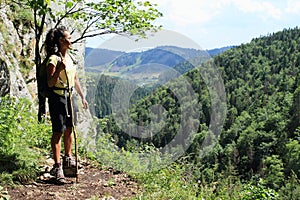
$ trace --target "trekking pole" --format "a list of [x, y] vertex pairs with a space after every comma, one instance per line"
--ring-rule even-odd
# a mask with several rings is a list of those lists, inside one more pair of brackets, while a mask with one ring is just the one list
[[[75, 152], [76, 171], [76, 183], [80, 182], [79, 181], [78, 158], [78, 151], [77, 138], [77, 134], [74, 123], [74, 114], [73, 110], [72, 97], [71, 98], [72, 92], [69, 85], [69, 81], [66, 70], [65, 68], [64, 70], [67, 82], [68, 92], [69, 96], [68, 94], [69, 103], [70, 101], [71, 115], [72, 127], [72, 131], [74, 135]], [[60, 53], [61, 58], [62, 58], [62, 54]]]
[[73, 111], [72, 98], [70, 97], [71, 93], [69, 91], [69, 96], [71, 109], [72, 115], [72, 129], [74, 136], [75, 153], [76, 169], [76, 183], [80, 182], [79, 181], [78, 163], [78, 152], [77, 137], [77, 133], [74, 123], [74, 118]]

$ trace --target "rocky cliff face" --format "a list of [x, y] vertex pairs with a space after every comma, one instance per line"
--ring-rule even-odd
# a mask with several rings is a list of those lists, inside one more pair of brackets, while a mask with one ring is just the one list
[[1, 60], [0, 65], [0, 96], [4, 96], [8, 94], [10, 90], [10, 77], [9, 70], [5, 61]]
[[[28, 54], [24, 55], [23, 49], [30, 49], [33, 41], [31, 32], [24, 36], [17, 32], [16, 25], [12, 22], [8, 15], [12, 12], [10, 10], [7, 6], [0, 9], [0, 59], [0, 83], [1, 81], [0, 90], [0, 95], [3, 96], [9, 94], [18, 98], [23, 97], [28, 99], [33, 100], [33, 97], [27, 86], [25, 78], [31, 78], [29, 77], [24, 77], [21, 72], [22, 57], [27, 56], [29, 60], [33, 58], [33, 55]], [[26, 37], [26, 41], [24, 40]]]

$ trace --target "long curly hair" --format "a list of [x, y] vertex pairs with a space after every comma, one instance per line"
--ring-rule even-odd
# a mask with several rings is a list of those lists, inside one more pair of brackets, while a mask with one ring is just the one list
[[54, 28], [50, 29], [46, 35], [45, 43], [45, 47], [46, 55], [49, 56], [53, 54], [56, 54], [59, 50], [59, 38], [64, 37], [64, 32], [67, 31], [66, 27], [64, 26], [60, 26], [62, 27]]

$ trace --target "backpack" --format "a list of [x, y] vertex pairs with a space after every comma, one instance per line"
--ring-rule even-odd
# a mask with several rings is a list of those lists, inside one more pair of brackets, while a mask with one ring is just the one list
[[[43, 61], [41, 64], [38, 75], [39, 75], [39, 82], [38, 93], [42, 95], [45, 99], [46, 98], [50, 97], [51, 91], [52, 93], [52, 88], [48, 86], [48, 79], [47, 64], [50, 57], [51, 56], [47, 56]], [[59, 56], [58, 56], [57, 55], [58, 64], [61, 60]]]

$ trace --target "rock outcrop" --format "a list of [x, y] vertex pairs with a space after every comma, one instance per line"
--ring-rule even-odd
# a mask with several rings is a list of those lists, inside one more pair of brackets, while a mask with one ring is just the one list
[[[1, 76], [0, 78], [1, 82], [1, 96], [9, 94], [18, 98], [22, 97], [27, 99], [32, 100], [32, 96], [31, 96], [22, 73], [20, 71], [21, 57], [21, 53], [22, 49], [26, 49], [26, 47], [22, 45], [19, 34], [15, 28], [15, 26], [8, 16], [8, 13], [10, 13], [9, 7], [5, 6], [0, 9], [0, 19], [1, 23], [0, 32], [0, 50], [1, 72], [0, 70]], [[31, 41], [27, 41], [29, 45]]]

